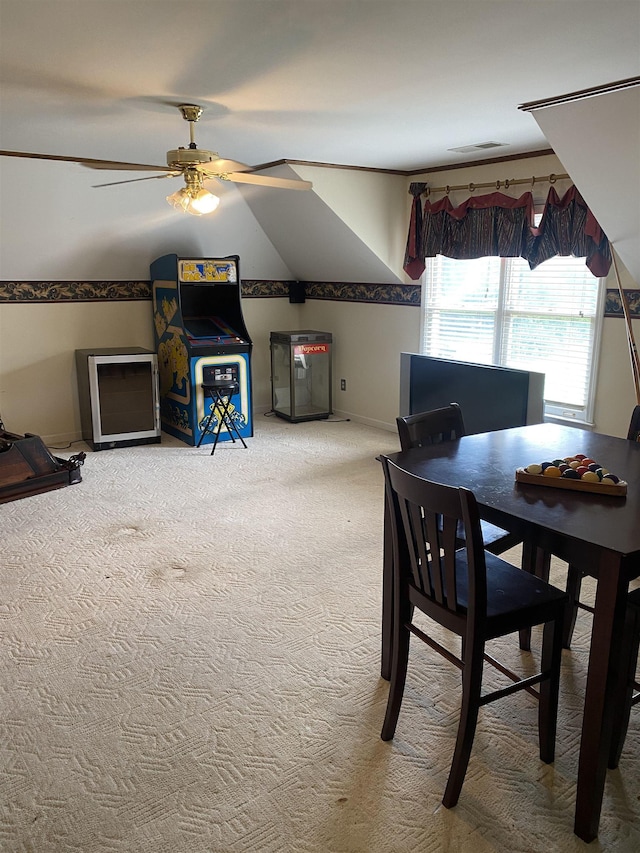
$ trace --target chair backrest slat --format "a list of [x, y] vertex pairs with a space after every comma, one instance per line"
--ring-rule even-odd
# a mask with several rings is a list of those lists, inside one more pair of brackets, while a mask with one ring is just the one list
[[[486, 570], [479, 514], [473, 494], [468, 490], [431, 482], [404, 471], [386, 457], [382, 457], [387, 492], [390, 508], [394, 546], [394, 559], [404, 581], [438, 605], [459, 614], [473, 605], [477, 610], [476, 618], [483, 619], [486, 614]], [[460, 523], [465, 526], [467, 578], [466, 585], [468, 598], [461, 607], [457, 578], [458, 562], [461, 552], [456, 550], [457, 534]]]
[[414, 585], [422, 592], [430, 598], [433, 594], [429, 564], [430, 558], [428, 540], [424, 534], [424, 520], [418, 506], [403, 501], [399, 501], [400, 512], [405, 531], [410, 531], [407, 537], [409, 546], [409, 554]]
[[456, 574], [456, 549], [457, 535], [459, 528], [459, 522], [457, 518], [444, 517], [442, 520], [442, 533], [441, 548], [443, 559], [443, 569], [445, 586], [447, 593], [447, 604], [451, 603], [450, 609], [455, 609], [455, 603], [458, 597]]
[[440, 539], [441, 533], [439, 516], [417, 503], [413, 503], [413, 507], [416, 512], [421, 512], [425, 518], [424, 529], [425, 546], [429, 553], [429, 570], [432, 593], [431, 597], [435, 599], [439, 604], [444, 604], [446, 587], [443, 582], [440, 559], [441, 544]]

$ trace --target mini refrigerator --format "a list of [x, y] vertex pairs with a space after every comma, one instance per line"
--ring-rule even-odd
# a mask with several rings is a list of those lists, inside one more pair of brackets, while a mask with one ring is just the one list
[[83, 438], [95, 450], [161, 442], [157, 355], [153, 352], [139, 347], [118, 348], [102, 348], [75, 350], [82, 434]]
[[292, 422], [297, 422], [327, 418], [332, 412], [332, 337], [331, 333], [311, 330], [272, 332], [270, 336], [271, 350], [272, 408], [276, 415]]

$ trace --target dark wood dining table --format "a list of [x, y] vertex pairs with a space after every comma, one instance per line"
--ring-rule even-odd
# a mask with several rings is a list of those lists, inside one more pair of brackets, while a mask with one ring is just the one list
[[[386, 456], [406, 471], [433, 481], [466, 487], [475, 493], [482, 518], [521, 536], [530, 554], [548, 552], [581, 568], [597, 582], [585, 695], [578, 770], [574, 832], [587, 843], [597, 837], [612, 730], [611, 690], [614, 674], [612, 663], [620, 656], [626, 599], [630, 581], [640, 576], [640, 443], [563, 425], [547, 423], [466, 436], [458, 440], [392, 454]], [[516, 468], [581, 453], [595, 460], [628, 483], [626, 496], [580, 492], [543, 485], [515, 482]], [[389, 528], [385, 522], [382, 633], [382, 677], [390, 678], [392, 615], [392, 565]]]

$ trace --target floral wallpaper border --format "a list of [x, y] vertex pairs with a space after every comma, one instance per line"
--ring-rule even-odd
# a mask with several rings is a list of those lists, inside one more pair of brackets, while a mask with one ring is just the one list
[[[152, 300], [151, 281], [0, 281], [0, 302], [28, 303], [106, 301]], [[289, 297], [291, 282], [287, 281], [255, 280], [242, 280], [242, 296], [250, 298], [257, 297]]]
[[290, 287], [296, 283], [291, 281], [265, 280], [248, 280], [244, 279], [241, 282], [242, 298], [290, 297]]
[[0, 302], [28, 303], [104, 301], [137, 300], [152, 300], [150, 281], [0, 281]]
[[[242, 281], [242, 298], [288, 298], [295, 286], [304, 293], [306, 299], [311, 299], [420, 307], [421, 288], [420, 284], [392, 284], [329, 282], [297, 282], [286, 280], [253, 280], [247, 279]], [[145, 281], [0, 281], [0, 303], [55, 303], [101, 301], [152, 300], [151, 282]], [[604, 317], [624, 317], [618, 289], [608, 289], [606, 293]], [[630, 314], [633, 318], [640, 319], [640, 290], [626, 290]]]
[[[0, 281], [0, 303], [28, 303], [147, 300], [152, 298], [151, 283], [146, 281]], [[293, 287], [303, 290], [306, 298], [385, 304], [420, 305], [420, 285], [391, 285], [367, 283], [299, 282], [284, 280], [257, 280], [243, 279], [242, 284], [242, 298], [289, 297]]]
[[[605, 297], [604, 317], [624, 317], [624, 313], [620, 296], [618, 289], [607, 289]], [[631, 317], [636, 319], [640, 318], [640, 290], [625, 289], [626, 299]]]
[[421, 294], [421, 286], [417, 284], [389, 284], [322, 282], [305, 282], [305, 294], [307, 299], [314, 299], [400, 305], [411, 306], [420, 306]]

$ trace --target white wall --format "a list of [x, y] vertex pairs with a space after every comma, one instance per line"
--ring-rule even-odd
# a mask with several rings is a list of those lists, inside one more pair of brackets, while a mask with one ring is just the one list
[[245, 321], [253, 343], [252, 360], [253, 404], [255, 413], [262, 413], [271, 409], [270, 332], [275, 331], [285, 331], [305, 328], [303, 316], [304, 305], [290, 303], [287, 297], [281, 298], [258, 298], [244, 299], [242, 304]]
[[153, 349], [153, 331], [151, 321], [151, 303], [147, 301], [136, 302], [49, 304], [0, 304], [0, 411], [6, 427], [11, 432], [40, 434], [53, 443], [64, 443], [81, 437], [74, 350], [93, 347], [139, 346]]
[[[399, 412], [400, 353], [404, 351], [416, 352], [419, 345], [420, 310], [416, 307], [308, 300], [304, 307], [303, 320], [306, 327], [333, 333], [333, 408], [337, 414], [390, 430], [395, 430], [395, 419]], [[340, 391], [340, 378], [346, 379], [346, 391]]]
[[289, 279], [292, 273], [267, 237], [236, 187], [215, 181], [210, 184], [210, 189], [221, 197], [220, 205], [214, 216], [196, 217], [177, 212], [164, 199], [178, 188], [180, 179], [157, 179], [94, 189], [93, 184], [120, 179], [128, 173], [89, 170], [74, 164], [0, 158], [0, 221], [2, 225], [2, 251], [0, 255], [0, 280], [148, 280], [150, 262], [167, 253], [211, 257], [237, 253], [241, 259], [242, 278]]
[[[303, 320], [304, 326], [332, 332], [334, 336], [334, 408], [338, 413], [393, 430], [398, 409], [400, 352], [419, 350], [420, 309], [413, 307], [388, 306], [308, 300], [304, 307]], [[604, 321], [596, 389], [595, 430], [625, 437], [631, 412], [636, 403], [627, 345], [624, 320], [607, 317]], [[468, 183], [490, 183], [495, 190], [495, 182], [566, 173], [562, 163], [553, 154], [520, 160], [458, 169], [451, 169], [414, 177], [416, 181], [425, 180], [433, 187], [466, 185], [466, 189], [450, 193], [454, 205], [469, 197]], [[547, 183], [533, 185], [534, 200], [540, 205], [544, 203], [549, 187]], [[634, 288], [635, 284], [622, 264], [618, 266], [624, 288]], [[507, 194], [519, 195], [532, 188], [530, 184], [509, 188]], [[409, 220], [410, 198], [407, 192], [405, 203], [405, 238]], [[612, 268], [606, 284], [607, 288], [617, 288], [617, 282]], [[572, 182], [566, 180], [555, 183], [560, 196]], [[634, 335], [640, 340], [640, 321], [634, 320]], [[346, 392], [339, 391], [339, 378], [347, 378]], [[491, 192], [491, 188], [476, 190], [476, 195]]]
[[[64, 181], [55, 182], [40, 163], [36, 180], [30, 166], [25, 178], [32, 189], [41, 188], [35, 209], [29, 212], [20, 201], [20, 180], [0, 161], [2, 245], [0, 280], [70, 280], [149, 279], [148, 264], [155, 257], [170, 252], [208, 256], [239, 253], [243, 278], [291, 278], [288, 268], [234, 188], [224, 197], [216, 218], [198, 220], [164, 210], [165, 183], [159, 180], [111, 188], [117, 193], [98, 205], [93, 202], [94, 193], [107, 193], [75, 184], [80, 201], [91, 200], [91, 208], [81, 213], [58, 192], [64, 191]], [[72, 351], [80, 347], [129, 345], [152, 346], [151, 303], [117, 303], [12, 305], [0, 302], [0, 412], [9, 430], [36, 432], [59, 441], [80, 435]], [[393, 429], [398, 408], [400, 352], [419, 348], [420, 309], [411, 307], [308, 300], [304, 305], [291, 305], [286, 298], [243, 300], [243, 311], [254, 342], [254, 401], [257, 411], [270, 406], [269, 331], [311, 327], [334, 334], [334, 409], [345, 416]], [[597, 430], [624, 436], [635, 401], [623, 320], [607, 319], [604, 324], [595, 416]], [[434, 186], [501, 180], [563, 172], [562, 164], [553, 156], [434, 173], [425, 177]], [[406, 235], [410, 204], [407, 180], [398, 206], [404, 209], [403, 231]], [[388, 184], [383, 177], [380, 204], [387, 204]], [[626, 287], [634, 286], [624, 267], [621, 272]], [[347, 391], [339, 391], [339, 378], [347, 379]], [[465, 190], [452, 198], [455, 204], [469, 194]], [[546, 194], [547, 186], [535, 190], [541, 201]], [[636, 338], [640, 337], [640, 321], [634, 321]], [[62, 166], [66, 175], [77, 168]], [[610, 275], [608, 287], [617, 286]]]
[[[74, 349], [101, 347], [138, 346], [154, 349], [151, 301], [106, 302], [60, 304], [0, 304], [0, 413], [7, 429], [16, 433], [34, 432], [53, 444], [61, 444], [80, 438], [80, 427]], [[288, 298], [244, 299], [243, 310], [247, 327], [254, 343], [252, 366], [254, 411], [263, 412], [271, 408], [269, 349], [269, 331], [300, 328], [300, 306], [289, 303]]]
[[[221, 204], [214, 217], [191, 217], [174, 211], [165, 203], [165, 196], [177, 188], [172, 180], [154, 180], [97, 189], [92, 184], [119, 178], [117, 173], [90, 171], [76, 165], [0, 158], [0, 205], [2, 233], [0, 281], [148, 281], [150, 261], [169, 252], [206, 257], [239, 254], [242, 278], [290, 279], [292, 274], [234, 186], [220, 186]], [[52, 443], [62, 443], [80, 437], [74, 349], [94, 347], [140, 346], [154, 348], [151, 301], [36, 304], [0, 303], [0, 413], [7, 429], [14, 432], [36, 432]], [[246, 324], [255, 343], [254, 368], [254, 404], [260, 410], [270, 407], [269, 330], [298, 327], [300, 306], [290, 304], [286, 297], [243, 301]]]
[[[624, 321], [616, 318], [605, 318], [602, 337], [600, 359], [596, 389], [596, 399], [594, 419], [596, 432], [626, 437], [631, 414], [636, 401]], [[633, 331], [635, 339], [640, 341], [640, 320], [633, 320]], [[609, 287], [615, 286], [610, 280]]]

